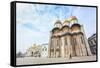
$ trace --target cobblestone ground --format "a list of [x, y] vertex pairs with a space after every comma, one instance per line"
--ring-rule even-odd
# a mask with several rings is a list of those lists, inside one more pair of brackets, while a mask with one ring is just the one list
[[39, 58], [29, 57], [19, 58], [18, 57], [16, 61], [17, 65], [26, 65], [35, 64], [39, 64], [52, 63], [59, 63], [63, 62], [61, 63], [66, 62], [74, 62], [87, 61], [95, 61], [96, 60], [96, 56], [85, 56], [83, 57], [72, 57], [71, 59], [65, 58]]

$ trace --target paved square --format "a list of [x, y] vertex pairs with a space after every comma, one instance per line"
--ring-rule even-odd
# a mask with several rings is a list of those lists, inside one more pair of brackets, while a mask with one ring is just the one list
[[17, 65], [25, 65], [36, 64], [40, 64], [53, 63], [59, 63], [63, 62], [61, 63], [66, 62], [74, 62], [87, 61], [95, 61], [96, 60], [96, 56], [83, 56], [85, 57], [81, 56], [83, 57], [72, 57], [71, 59], [65, 58], [41, 58], [27, 57], [21, 58], [17, 58], [17, 63], [16, 61]]

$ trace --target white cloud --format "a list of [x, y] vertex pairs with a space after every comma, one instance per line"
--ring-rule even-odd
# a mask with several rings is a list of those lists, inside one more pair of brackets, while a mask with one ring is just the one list
[[[53, 27], [53, 25], [57, 19], [57, 16], [53, 13], [56, 13], [56, 9], [55, 11], [54, 8], [51, 6], [47, 7], [47, 6], [42, 5], [42, 7], [38, 5], [26, 4], [18, 3], [17, 6], [17, 51], [24, 51], [24, 53], [26, 49], [30, 47], [33, 43], [43, 44], [44, 43], [48, 43], [49, 33], [50, 31]], [[84, 10], [82, 6], [82, 8], [80, 7], [75, 7], [69, 6], [71, 7], [66, 6], [68, 7], [61, 9], [58, 13], [57, 11], [59, 18], [60, 20], [61, 18], [61, 20], [65, 18], [66, 17], [70, 16], [71, 14], [72, 8], [73, 10], [72, 15], [74, 15], [78, 17], [79, 21], [79, 23], [84, 25], [86, 33], [86, 34], [90, 34], [88, 35], [89, 37], [91, 33], [94, 32], [95, 24], [94, 26], [95, 22], [94, 18], [95, 12], [90, 11], [92, 12], [89, 11], [87, 11], [91, 9], [86, 10], [88, 9], [87, 8], [85, 9]], [[28, 24], [29, 26], [23, 26], [23, 25], [27, 24], [26, 25]], [[93, 16], [88, 16], [88, 15], [92, 15]], [[30, 26], [31, 24], [33, 26]], [[69, 10], [64, 10], [67, 9]], [[90, 27], [94, 27], [94, 28], [93, 28]], [[88, 28], [92, 28], [91, 29], [90, 29]], [[92, 10], [94, 11], [94, 9]], [[46, 10], [43, 10], [44, 9]], [[86, 14], [87, 13], [89, 14]], [[89, 25], [90, 23], [90, 26]]]

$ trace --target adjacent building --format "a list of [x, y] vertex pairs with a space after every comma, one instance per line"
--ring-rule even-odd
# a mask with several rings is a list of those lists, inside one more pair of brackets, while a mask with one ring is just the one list
[[95, 55], [96, 53], [96, 48], [97, 50], [96, 45], [96, 34], [93, 34], [92, 36], [88, 38], [88, 40], [92, 54]]
[[76, 56], [88, 56], [92, 55], [88, 42], [88, 41], [85, 34], [84, 30], [83, 25], [79, 24], [78, 21], [77, 17], [76, 16], [72, 16], [66, 19], [62, 22], [63, 21], [58, 20], [55, 22], [54, 27], [50, 32], [51, 35], [50, 36], [49, 44], [48, 49], [48, 57], [53, 58], [60, 58], [58, 57], [68, 58]]
[[45, 57], [44, 58], [48, 57], [48, 44], [42, 44], [41, 53], [41, 57]]
[[27, 48], [26, 55], [28, 57], [41, 57], [41, 46], [39, 45], [33, 44], [28, 50]]
[[47, 57], [48, 55], [48, 44], [36, 45], [38, 44], [34, 44], [29, 48], [27, 49], [26, 54], [27, 57]]

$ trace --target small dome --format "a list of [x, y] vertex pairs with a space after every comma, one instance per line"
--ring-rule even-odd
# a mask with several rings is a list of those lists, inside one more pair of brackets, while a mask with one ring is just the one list
[[71, 16], [71, 20], [77, 20], [76, 16]]
[[76, 16], [72, 16], [67, 19], [70, 21], [76, 20], [77, 21], [78, 20]]
[[77, 23], [76, 23], [72, 25], [71, 28], [75, 26], [80, 27], [81, 27], [81, 25]]
[[66, 28], [70, 29], [70, 27], [66, 25], [62, 27], [61, 30], [64, 28]]
[[66, 25], [64, 26], [60, 29], [64, 32], [68, 32], [70, 28], [70, 27]]
[[60, 20], [59, 20], [57, 20], [54, 25], [59, 24], [63, 25], [62, 24]]
[[54, 25], [56, 27], [61, 28], [62, 26], [62, 24], [60, 20], [57, 20]]
[[64, 23], [69, 23], [69, 21], [70, 20], [66, 19], [65, 18]]
[[69, 25], [70, 21], [67, 19], [65, 19], [63, 23], [63, 26], [68, 25]]
[[61, 30], [57, 27], [56, 27], [52, 29], [52, 33], [57, 33]]
[[81, 25], [79, 24], [74, 24], [71, 26], [71, 30], [74, 31], [81, 30]]

